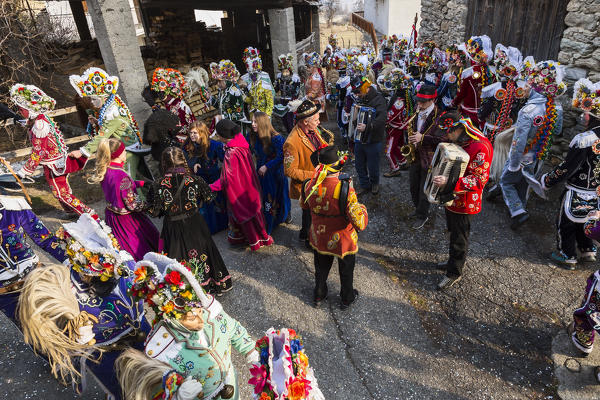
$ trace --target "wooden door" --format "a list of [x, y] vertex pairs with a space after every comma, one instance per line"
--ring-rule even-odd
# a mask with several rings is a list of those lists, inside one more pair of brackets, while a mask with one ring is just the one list
[[469, 6], [466, 25], [466, 40], [471, 36], [487, 34], [492, 39], [493, 49], [498, 42], [507, 46], [513, 46], [521, 50], [524, 57], [531, 55], [538, 61], [557, 58], [564, 29], [564, 21], [568, 0], [469, 0]]

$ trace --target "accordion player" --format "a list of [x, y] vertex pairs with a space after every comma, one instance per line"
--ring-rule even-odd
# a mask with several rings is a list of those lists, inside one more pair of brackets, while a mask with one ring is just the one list
[[357, 126], [360, 124], [364, 124], [368, 127], [371, 122], [375, 119], [376, 109], [372, 107], [356, 104], [353, 107], [351, 119], [353, 121], [352, 126], [353, 139], [358, 142], [365, 143], [369, 143], [370, 132], [368, 128], [363, 131], [358, 131]]
[[[440, 143], [437, 147], [432, 160], [424, 186], [424, 191], [429, 202], [435, 204], [451, 205], [454, 199], [454, 189], [458, 181], [464, 174], [470, 159], [469, 154], [456, 144], [450, 143]], [[443, 187], [439, 187], [433, 184], [433, 177], [440, 175], [447, 177], [447, 184]]]

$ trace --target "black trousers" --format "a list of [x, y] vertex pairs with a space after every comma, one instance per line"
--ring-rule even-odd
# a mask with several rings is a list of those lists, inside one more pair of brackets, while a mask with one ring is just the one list
[[594, 244], [593, 240], [587, 237], [584, 232], [584, 223], [577, 223], [572, 221], [565, 215], [564, 208], [561, 202], [561, 207], [557, 219], [557, 246], [558, 250], [563, 252], [567, 257], [576, 257], [577, 255], [576, 249], [579, 248], [580, 252], [589, 252], [594, 251]]
[[426, 197], [424, 190], [424, 186], [428, 171], [422, 168], [418, 160], [410, 165], [409, 174], [410, 192], [417, 216], [420, 218], [424, 218], [428, 217], [430, 204]]
[[472, 215], [454, 213], [446, 209], [445, 211], [448, 230], [450, 233], [449, 258], [447, 264], [447, 270], [446, 275], [450, 277], [456, 277], [461, 275], [466, 259], [468, 250], [470, 227]]
[[311, 214], [309, 209], [302, 209], [302, 223], [300, 232], [299, 236], [301, 240], [308, 239], [308, 236], [311, 224]]
[[340, 296], [342, 301], [346, 303], [352, 302], [355, 296], [353, 286], [353, 274], [356, 258], [355, 254], [346, 255], [343, 259], [332, 255], [321, 254], [314, 250], [315, 278], [315, 286], [314, 297], [322, 299], [326, 297], [328, 292], [327, 285], [327, 280], [334, 258], [337, 258], [340, 278], [341, 288]]

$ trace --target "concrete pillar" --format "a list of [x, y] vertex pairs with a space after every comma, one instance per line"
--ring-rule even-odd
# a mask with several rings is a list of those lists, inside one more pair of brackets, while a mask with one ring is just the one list
[[272, 53], [273, 57], [274, 71], [278, 71], [278, 55], [290, 53], [294, 56], [294, 71], [297, 72], [297, 62], [296, 47], [295, 28], [293, 7], [289, 7], [284, 9], [269, 9], [268, 14]]
[[143, 88], [148, 85], [147, 76], [136, 36], [134, 23], [130, 6], [128, 0], [87, 0], [88, 11], [90, 14], [105, 66], [108, 73], [119, 77], [119, 94], [126, 103], [141, 127], [152, 111], [147, 104], [143, 102], [141, 95]]
[[69, 3], [71, 10], [77, 29], [79, 36], [81, 41], [88, 41], [92, 40], [89, 28], [83, 5], [81, 0], [70, 0]]
[[[311, 6], [311, 21], [312, 31], [315, 32], [315, 40], [313, 50], [318, 53], [322, 55], [320, 44], [321, 40], [320, 39], [320, 23], [318, 7]], [[340, 45], [341, 47], [341, 42]]]

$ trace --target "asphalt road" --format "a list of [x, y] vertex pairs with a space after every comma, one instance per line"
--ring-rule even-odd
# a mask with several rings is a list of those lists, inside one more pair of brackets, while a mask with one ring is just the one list
[[[220, 299], [226, 311], [241, 322], [256, 339], [269, 328], [291, 327], [304, 336], [306, 351], [327, 400], [459, 399], [557, 399], [559, 382], [553, 371], [552, 342], [570, 320], [570, 314], [582, 298], [586, 276], [598, 266], [589, 265], [572, 272], [553, 267], [546, 259], [554, 247], [554, 218], [558, 204], [534, 199], [530, 204], [531, 220], [521, 231], [513, 232], [507, 227], [508, 217], [503, 204], [484, 202], [484, 211], [473, 219], [470, 255], [464, 279], [446, 293], [435, 292], [435, 286], [443, 275], [430, 264], [445, 260], [447, 248], [443, 210], [434, 207], [432, 220], [420, 231], [411, 231], [408, 216], [412, 211], [408, 189], [408, 173], [397, 178], [382, 178], [382, 192], [377, 196], [369, 194], [360, 199], [368, 206], [370, 225], [359, 237], [361, 249], [357, 258], [354, 283], [361, 296], [349, 311], [338, 310], [339, 277], [334, 267], [329, 281], [330, 293], [329, 303], [318, 311], [312, 307], [313, 267], [312, 254], [297, 241], [300, 213], [297, 204], [293, 204], [294, 221], [289, 225], [282, 225], [274, 232], [275, 246], [254, 253], [229, 247], [223, 232], [214, 236], [234, 280], [233, 290]], [[0, 398], [15, 399], [43, 398], [47, 400], [76, 398], [70, 388], [63, 388], [49, 375], [47, 367], [26, 348], [19, 333], [0, 315]], [[242, 400], [251, 399], [251, 389], [246, 383], [250, 376], [240, 356], [234, 359], [240, 379]], [[91, 384], [85, 399], [103, 399]], [[51, 213], [42, 218], [56, 229], [59, 222]], [[590, 398], [600, 393], [592, 385]], [[101, 202], [93, 205], [98, 210], [104, 209]]]

